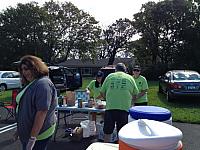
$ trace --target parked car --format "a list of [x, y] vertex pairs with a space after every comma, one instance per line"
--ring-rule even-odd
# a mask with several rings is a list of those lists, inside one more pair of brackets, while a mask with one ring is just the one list
[[162, 76], [159, 77], [159, 92], [165, 93], [167, 96], [167, 100], [170, 101], [174, 100], [176, 98], [181, 97], [192, 96], [196, 97], [200, 97], [200, 75], [198, 72], [189, 70], [173, 70], [169, 71]]
[[19, 72], [13, 71], [0, 71], [0, 90], [4, 90], [2, 91], [6, 90], [11, 89], [16, 89], [21, 87], [21, 81]]
[[66, 67], [60, 66], [49, 66], [49, 76], [52, 81], [57, 89], [62, 90], [75, 90], [81, 87], [82, 85], [82, 78], [81, 74], [77, 72], [73, 72], [73, 71]]

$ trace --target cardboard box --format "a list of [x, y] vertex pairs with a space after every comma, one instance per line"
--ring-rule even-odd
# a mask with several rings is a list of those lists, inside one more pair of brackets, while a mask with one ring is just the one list
[[66, 102], [67, 106], [74, 106], [75, 104], [75, 92], [71, 91], [66, 91]]

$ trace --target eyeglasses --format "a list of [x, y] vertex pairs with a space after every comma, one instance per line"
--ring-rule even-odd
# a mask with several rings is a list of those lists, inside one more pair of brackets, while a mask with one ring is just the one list
[[139, 72], [141, 71], [137, 69], [135, 69], [132, 71]]

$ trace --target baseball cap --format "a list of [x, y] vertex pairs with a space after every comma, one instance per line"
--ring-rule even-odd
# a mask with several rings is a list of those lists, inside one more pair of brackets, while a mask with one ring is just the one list
[[135, 65], [137, 66], [134, 66], [133, 70], [136, 70], [141, 71], [141, 67], [139, 65]]
[[96, 77], [103, 77], [104, 75], [105, 74], [101, 71], [98, 71], [96, 75]]

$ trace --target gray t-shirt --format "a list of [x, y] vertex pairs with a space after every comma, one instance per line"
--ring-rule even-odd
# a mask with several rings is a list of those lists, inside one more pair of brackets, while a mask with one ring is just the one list
[[39, 134], [40, 134], [45, 131], [55, 123], [56, 121], [55, 109], [57, 105], [57, 93], [55, 87], [48, 77], [43, 77], [33, 82], [26, 90], [22, 96], [19, 103], [19, 107], [17, 117], [17, 123], [19, 136], [21, 141], [23, 142], [27, 142], [30, 137], [31, 132], [35, 117], [37, 111], [46, 110], [48, 110], [47, 115], [42, 128]]

